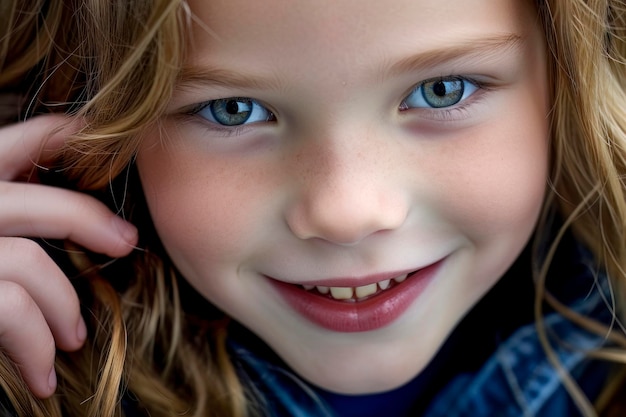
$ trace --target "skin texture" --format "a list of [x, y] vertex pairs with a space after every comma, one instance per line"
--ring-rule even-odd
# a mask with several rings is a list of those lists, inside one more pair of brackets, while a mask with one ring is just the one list
[[[166, 249], [185, 278], [209, 300], [259, 335], [302, 377], [329, 390], [344, 393], [368, 393], [389, 390], [408, 381], [426, 366], [455, 325], [512, 264], [532, 234], [543, 200], [548, 166], [548, 106], [544, 40], [528, 2], [476, 0], [319, 1], [313, 2], [278, 0], [263, 1], [189, 1], [197, 21], [190, 44], [188, 67], [158, 132], [154, 130], [139, 152], [138, 166], [153, 219]], [[373, 274], [423, 267], [444, 260], [433, 280], [401, 316], [386, 326], [365, 332], [336, 332], [316, 325], [292, 309], [270, 284], [270, 278], [302, 286], [345, 276], [360, 286]], [[479, 88], [459, 103], [444, 109], [407, 108], [407, 98], [422, 81], [449, 75], [470, 77]], [[191, 114], [202, 102], [231, 97], [251, 97], [266, 107], [275, 117], [232, 128], [223, 128], [206, 119], [207, 111]], [[462, 56], [450, 57], [461, 48]]]

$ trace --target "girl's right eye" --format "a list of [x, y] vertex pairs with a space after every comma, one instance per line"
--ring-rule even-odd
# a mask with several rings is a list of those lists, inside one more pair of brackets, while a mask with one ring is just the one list
[[265, 122], [275, 120], [273, 113], [254, 99], [234, 97], [228, 98], [212, 100], [202, 104], [190, 113], [201, 116], [208, 121], [226, 127], [234, 127], [257, 122]]

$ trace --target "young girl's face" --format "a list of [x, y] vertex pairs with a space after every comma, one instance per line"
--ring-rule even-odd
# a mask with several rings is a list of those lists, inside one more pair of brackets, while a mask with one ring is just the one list
[[530, 238], [542, 204], [548, 168], [548, 100], [544, 43], [531, 2], [518, 0], [342, 0], [188, 1], [195, 16], [185, 71], [162, 125], [163, 137], [155, 131], [139, 151], [138, 166], [153, 219], [166, 249], [185, 278], [209, 300], [259, 335], [302, 377], [329, 390], [346, 393], [369, 393], [395, 388], [421, 372], [456, 324], [507, 270]]

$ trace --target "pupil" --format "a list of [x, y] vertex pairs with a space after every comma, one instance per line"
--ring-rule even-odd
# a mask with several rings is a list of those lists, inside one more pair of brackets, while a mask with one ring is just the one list
[[226, 112], [231, 115], [235, 115], [239, 113], [239, 105], [237, 101], [235, 100], [229, 100], [226, 104]]
[[440, 97], [442, 97], [446, 95], [446, 87], [444, 82], [442, 81], [437, 81], [433, 86], [433, 90], [434, 94]]

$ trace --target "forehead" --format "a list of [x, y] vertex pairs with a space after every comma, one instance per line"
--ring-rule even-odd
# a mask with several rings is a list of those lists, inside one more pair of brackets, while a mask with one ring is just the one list
[[322, 54], [333, 57], [336, 61], [358, 65], [364, 48], [382, 53], [396, 49], [422, 47], [437, 48], [451, 41], [513, 32], [521, 34], [533, 26], [532, 1], [515, 0], [377, 0], [267, 0], [251, 2], [247, 0], [190, 0], [189, 4], [195, 19], [191, 44], [191, 60], [195, 63], [214, 57], [221, 62], [228, 61], [240, 62], [247, 57], [258, 58], [261, 54], [274, 64], [287, 63], [291, 60]]

